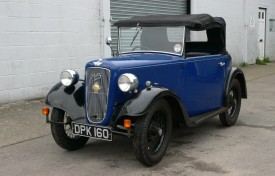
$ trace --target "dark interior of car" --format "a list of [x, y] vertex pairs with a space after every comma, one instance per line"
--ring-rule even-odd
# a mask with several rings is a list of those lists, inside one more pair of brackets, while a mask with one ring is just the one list
[[225, 43], [220, 35], [221, 33], [220, 28], [212, 28], [214, 29], [210, 29], [206, 30], [207, 40], [208, 41], [199, 42], [201, 41], [195, 41], [195, 42], [190, 40], [190, 31], [193, 31], [189, 29], [187, 29], [186, 35], [185, 54], [186, 58], [202, 56], [212, 55], [224, 53], [224, 49], [225, 47], [223, 43]]

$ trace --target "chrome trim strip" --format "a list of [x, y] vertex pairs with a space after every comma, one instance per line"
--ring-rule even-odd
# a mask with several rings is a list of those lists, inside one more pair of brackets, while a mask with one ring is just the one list
[[[108, 103], [109, 93], [110, 85], [111, 71], [109, 69], [101, 67], [90, 67], [86, 69], [85, 72], [86, 75], [85, 76], [86, 83], [84, 84], [86, 84], [85, 87], [85, 108], [86, 118], [87, 118], [89, 122], [94, 123], [98, 123], [96, 124], [103, 122], [106, 117], [107, 112], [108, 108]], [[87, 71], [91, 69], [102, 69], [108, 71], [109, 73], [108, 83], [109, 83], [108, 89], [106, 95], [107, 93], [106, 107], [107, 105], [105, 115], [102, 119], [101, 121], [95, 122], [91, 120], [88, 114], [87, 103], [88, 105], [88, 99], [87, 86], [88, 86], [87, 79], [88, 81], [87, 75], [88, 77]]]
[[181, 56], [185, 58], [187, 57], [185, 57], [186, 43], [186, 39], [185, 41], [186, 37], [186, 28], [184, 25], [183, 32], [183, 46]]
[[120, 54], [120, 49], [121, 37], [120, 38], [121, 34], [121, 28], [118, 28], [118, 47], [117, 45], [118, 49], [118, 51], [117, 52], [119, 56]]
[[199, 56], [189, 57], [185, 59], [188, 59], [201, 57], [206, 57], [215, 56], [219, 56], [223, 54], [213, 54], [213, 55]]

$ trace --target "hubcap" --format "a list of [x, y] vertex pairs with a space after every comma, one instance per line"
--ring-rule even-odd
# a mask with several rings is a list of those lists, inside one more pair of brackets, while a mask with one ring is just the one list
[[151, 154], [155, 154], [158, 152], [162, 145], [165, 137], [166, 127], [166, 120], [165, 115], [164, 113], [159, 111], [155, 113], [150, 122], [148, 130], [147, 137], [148, 150]]
[[237, 96], [235, 91], [233, 90], [231, 90], [229, 94], [229, 103], [228, 114], [230, 118], [233, 118], [234, 115], [237, 107]]
[[64, 118], [64, 129], [67, 136], [72, 139], [76, 139], [80, 137], [74, 134], [73, 133], [71, 125], [70, 121], [71, 123], [71, 121], [70, 117], [66, 114], [68, 113], [65, 113]]

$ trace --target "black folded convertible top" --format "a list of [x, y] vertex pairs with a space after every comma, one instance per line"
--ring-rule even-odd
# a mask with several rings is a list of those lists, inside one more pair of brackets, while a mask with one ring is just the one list
[[[132, 17], [131, 19], [125, 20], [121, 20], [114, 23], [114, 26], [121, 27], [136, 27], [137, 25], [143, 27], [162, 27], [184, 26], [191, 30], [200, 31], [205, 30], [207, 31], [208, 41], [206, 46], [210, 47], [209, 49], [215, 50], [219, 53], [227, 53], [226, 48], [226, 24], [224, 19], [220, 17], [213, 17], [208, 14], [195, 14], [189, 15], [186, 14], [182, 15], [160, 15], [138, 16]], [[187, 48], [192, 45], [196, 45], [197, 48], [203, 48], [202, 45], [204, 43], [193, 43], [187, 44]]]
[[225, 26], [225, 22], [222, 18], [218, 17], [212, 17], [211, 15], [205, 14], [195, 14], [189, 15], [185, 14], [183, 15], [157, 15], [141, 16], [137, 16], [130, 18], [132, 19], [125, 20], [121, 20], [114, 23], [114, 26], [123, 27], [134, 27], [138, 25], [144, 27], [148, 27], [167, 26], [185, 26], [190, 28], [194, 30], [205, 30], [213, 28], [224, 28]]

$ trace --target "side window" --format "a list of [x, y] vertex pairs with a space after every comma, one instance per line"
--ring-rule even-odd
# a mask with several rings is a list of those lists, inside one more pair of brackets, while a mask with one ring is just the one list
[[220, 29], [217, 29], [213, 28], [215, 29], [196, 31], [188, 29], [187, 28], [186, 35], [186, 44], [185, 55], [187, 58], [194, 57], [204, 56], [217, 54], [220, 53], [221, 50], [221, 46], [220, 41], [221, 43], [220, 36]]
[[186, 41], [188, 42], [207, 42], [208, 40], [206, 30], [202, 31], [189, 31], [189, 40]]

